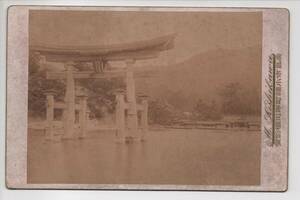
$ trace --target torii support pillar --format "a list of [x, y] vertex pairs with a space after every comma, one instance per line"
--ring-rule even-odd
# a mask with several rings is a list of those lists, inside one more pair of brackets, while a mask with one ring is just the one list
[[54, 117], [54, 92], [47, 92], [46, 95], [47, 102], [46, 111], [46, 124], [47, 122], [45, 129], [46, 136], [46, 140], [53, 140], [54, 136], [53, 128], [54, 124], [53, 125]]
[[66, 75], [66, 92], [65, 97], [66, 109], [63, 111], [65, 112], [64, 115], [65, 119], [64, 120], [64, 134], [63, 138], [66, 139], [70, 139], [74, 137], [74, 133], [75, 115], [75, 83], [73, 75], [73, 68], [72, 64], [68, 63], [65, 63]]
[[79, 119], [80, 129], [79, 138], [85, 138], [86, 136], [86, 131], [87, 115], [87, 96], [83, 95], [78, 97], [80, 98], [80, 104]]
[[141, 122], [142, 134], [141, 141], [145, 141], [146, 139], [147, 134], [148, 130], [148, 101], [145, 99], [143, 99], [141, 103], [142, 103], [142, 106], [143, 110], [142, 108], [141, 118]]
[[127, 124], [128, 128], [127, 135], [125, 136], [134, 137], [137, 135], [138, 123], [137, 108], [136, 101], [135, 88], [135, 84], [133, 74], [133, 65], [135, 62], [135, 60], [130, 60], [126, 61], [127, 68], [126, 75], [126, 96], [129, 108], [128, 107], [127, 114]]
[[125, 106], [124, 95], [120, 93], [119, 93], [117, 94], [116, 95], [116, 99], [117, 103], [116, 108], [116, 121], [117, 129], [116, 142], [123, 142], [125, 138]]

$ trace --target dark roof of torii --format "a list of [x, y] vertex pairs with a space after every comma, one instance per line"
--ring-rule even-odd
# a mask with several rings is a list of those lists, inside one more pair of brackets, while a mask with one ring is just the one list
[[159, 52], [170, 49], [174, 47], [174, 42], [175, 34], [171, 34], [160, 37], [147, 40], [121, 44], [105, 46], [45, 46], [34, 46], [36, 45], [30, 46], [30, 51], [38, 53], [46, 57], [46, 60], [51, 61], [63, 62], [68, 61], [92, 61], [101, 59], [109, 61], [112, 60], [141, 59], [145, 59], [152, 58], [158, 56]]

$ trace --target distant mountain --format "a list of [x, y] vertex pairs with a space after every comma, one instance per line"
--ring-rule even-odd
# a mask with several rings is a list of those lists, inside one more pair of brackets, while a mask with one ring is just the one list
[[200, 98], [206, 100], [218, 99], [216, 91], [219, 88], [231, 82], [239, 82], [243, 88], [253, 92], [260, 92], [261, 84], [261, 50], [259, 46], [255, 46], [236, 50], [232, 50], [220, 49], [199, 54], [192, 56], [183, 62], [172, 65], [165, 66], [147, 67], [139, 70], [151, 70], [150, 76], [145, 77], [136, 78], [137, 88], [138, 92], [146, 93], [152, 98], [161, 98], [165, 99], [173, 105], [183, 110], [189, 110], [195, 105], [195, 101]]

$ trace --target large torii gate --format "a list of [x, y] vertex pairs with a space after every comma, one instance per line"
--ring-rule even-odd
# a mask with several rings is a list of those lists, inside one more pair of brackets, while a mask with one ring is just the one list
[[[136, 100], [134, 76], [133, 68], [136, 61], [141, 60], [156, 58], [160, 52], [173, 48], [175, 35], [173, 34], [144, 41], [140, 41], [131, 43], [117, 45], [103, 46], [52, 46], [46, 45], [36, 46], [30, 46], [30, 50], [32, 53], [36, 53], [43, 57], [43, 60], [49, 62], [59, 62], [64, 63], [66, 71], [61, 73], [47, 72], [47, 79], [66, 79], [65, 110], [65, 133], [64, 138], [72, 138], [74, 133], [75, 114], [75, 83], [74, 79], [96, 79], [125, 76], [126, 78], [126, 99], [128, 107], [127, 110], [127, 118], [128, 132], [132, 133], [136, 131], [138, 127], [137, 105]], [[83, 62], [92, 63], [94, 70], [92, 71], [74, 72], [74, 62]], [[126, 65], [126, 70], [107, 71], [107, 63], [116, 61], [125, 61]]]

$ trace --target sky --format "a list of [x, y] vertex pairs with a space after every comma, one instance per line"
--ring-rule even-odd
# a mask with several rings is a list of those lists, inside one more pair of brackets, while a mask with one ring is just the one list
[[168, 65], [181, 62], [196, 54], [219, 49], [236, 49], [261, 45], [262, 25], [262, 14], [259, 12], [151, 12], [147, 11], [143, 12], [131, 11], [64, 11], [30, 10], [29, 28], [30, 34], [29, 39], [31, 45], [104, 45], [119, 44], [150, 39], [168, 34], [176, 34], [175, 43], [175, 47], [170, 50], [162, 52], [158, 58], [140, 62], [140, 65]]

